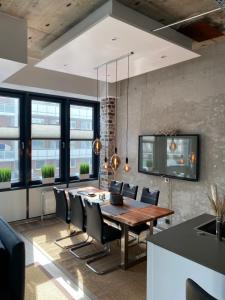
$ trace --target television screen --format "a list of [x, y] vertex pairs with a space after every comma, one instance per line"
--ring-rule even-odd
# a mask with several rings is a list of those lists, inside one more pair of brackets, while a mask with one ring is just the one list
[[139, 136], [139, 157], [138, 168], [139, 172], [155, 175], [188, 180], [195, 181], [199, 180], [199, 135], [179, 135], [173, 136], [151, 135], [146, 135], [144, 136]]

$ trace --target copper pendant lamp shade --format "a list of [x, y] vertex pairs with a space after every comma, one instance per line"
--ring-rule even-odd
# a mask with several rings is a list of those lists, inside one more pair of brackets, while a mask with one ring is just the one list
[[92, 146], [93, 150], [96, 155], [99, 155], [101, 151], [102, 147], [102, 144], [100, 139], [98, 138], [96, 138], [93, 143]]
[[118, 154], [117, 153], [117, 148], [115, 148], [115, 152], [112, 156], [110, 162], [111, 167], [114, 172], [118, 169], [121, 163], [121, 160]]
[[[95, 154], [96, 155], [100, 155], [101, 150], [102, 148], [102, 144], [100, 138], [96, 137], [97, 138], [93, 141], [92, 146], [93, 151]], [[97, 102], [99, 98], [99, 86], [98, 71], [98, 67], [97, 70]]]

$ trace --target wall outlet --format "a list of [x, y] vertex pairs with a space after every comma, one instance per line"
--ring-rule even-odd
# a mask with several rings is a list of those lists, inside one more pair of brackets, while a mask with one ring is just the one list
[[170, 225], [170, 219], [166, 218], [165, 221], [166, 224]]

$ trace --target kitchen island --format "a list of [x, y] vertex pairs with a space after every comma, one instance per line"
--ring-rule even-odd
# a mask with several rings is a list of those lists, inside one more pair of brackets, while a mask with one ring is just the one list
[[149, 238], [148, 243], [147, 255], [148, 259], [147, 266], [147, 300], [185, 300], [185, 293], [186, 279], [190, 278], [193, 280], [214, 297], [220, 300], [225, 300], [225, 241], [218, 241], [215, 236], [200, 231], [196, 228], [216, 218], [208, 214], [204, 214], [200, 216], [165, 230]]

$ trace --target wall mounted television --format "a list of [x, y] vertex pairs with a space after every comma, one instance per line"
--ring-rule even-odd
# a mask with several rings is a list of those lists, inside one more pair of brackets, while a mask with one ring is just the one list
[[200, 135], [178, 135], [174, 136], [156, 135], [140, 135], [139, 138], [138, 168], [139, 172], [152, 175], [163, 176], [170, 178], [174, 178], [179, 179], [193, 181], [198, 181], [199, 179], [200, 155], [199, 151]]

